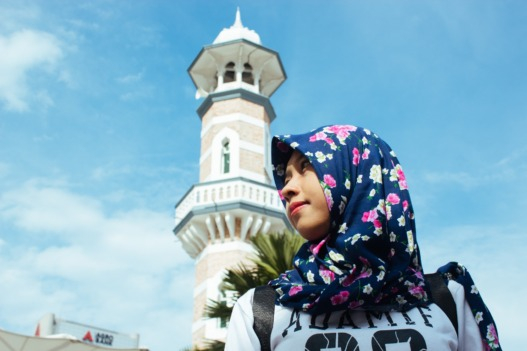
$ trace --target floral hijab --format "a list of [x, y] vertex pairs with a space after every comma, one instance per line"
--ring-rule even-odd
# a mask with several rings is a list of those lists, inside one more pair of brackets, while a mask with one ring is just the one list
[[325, 195], [330, 214], [331, 223], [329, 232], [322, 240], [315, 242], [306, 242], [297, 253], [294, 259], [294, 269], [281, 274], [278, 278], [269, 283], [278, 293], [277, 304], [305, 311], [314, 315], [339, 310], [358, 308], [383, 311], [396, 310], [404, 311], [418, 305], [426, 305], [431, 303], [422, 271], [420, 256], [416, 238], [414, 215], [405, 175], [395, 154], [389, 145], [369, 130], [349, 125], [324, 126], [305, 134], [276, 136], [272, 139], [272, 159], [275, 184], [280, 194], [284, 184], [285, 168], [290, 157], [295, 150], [305, 155], [313, 166]]
[[301, 247], [294, 260], [294, 269], [283, 274], [271, 284], [279, 294], [278, 302], [283, 305], [316, 314], [330, 311], [361, 307], [370, 309], [393, 310], [406, 310], [420, 303], [428, 304], [415, 234], [414, 216], [404, 173], [393, 151], [384, 141], [368, 130], [352, 126], [327, 126], [302, 135], [274, 137], [272, 143], [272, 157], [276, 187], [280, 192], [284, 185], [284, 175], [285, 167], [293, 151], [297, 150], [306, 156], [313, 166], [323, 189], [330, 212], [331, 224], [329, 234], [319, 242], [307, 242]]

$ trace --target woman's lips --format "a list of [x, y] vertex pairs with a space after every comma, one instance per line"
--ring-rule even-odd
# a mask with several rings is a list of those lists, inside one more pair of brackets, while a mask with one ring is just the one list
[[308, 202], [295, 202], [290, 205], [289, 210], [290, 216], [293, 216], [301, 210], [307, 203]]

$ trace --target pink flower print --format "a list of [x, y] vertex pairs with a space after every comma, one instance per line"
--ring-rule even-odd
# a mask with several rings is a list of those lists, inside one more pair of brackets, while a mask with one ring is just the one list
[[403, 203], [403, 213], [404, 211], [405, 213], [408, 208], [409, 204], [407, 200], [404, 200]]
[[353, 155], [353, 165], [358, 165], [360, 160], [360, 155], [359, 151], [356, 147], [352, 149]]
[[327, 239], [323, 239], [317, 244], [315, 244], [310, 246], [310, 251], [315, 255], [317, 255], [320, 250], [321, 247], [325, 244], [326, 240]]
[[401, 190], [405, 190], [408, 189], [405, 175], [401, 167], [398, 164], [398, 167], [396, 168], [398, 179], [399, 186]]
[[325, 188], [324, 191], [324, 193], [326, 200], [329, 211], [330, 210], [332, 209], [334, 203], [333, 200], [331, 192], [328, 188]]
[[319, 132], [314, 135], [310, 137], [309, 141], [312, 142], [321, 140], [325, 140], [327, 137], [327, 135], [323, 132]]
[[[332, 145], [336, 143], [330, 138], [325, 137], [327, 138], [323, 139], [325, 141], [330, 145]], [[336, 147], [335, 148], [336, 150]]]
[[357, 127], [349, 125], [332, 125], [334, 126], [330, 126], [323, 129], [326, 131], [331, 132], [338, 135], [338, 134], [350, 132], [348, 131], [356, 131], [357, 129]]
[[362, 159], [364, 160], [369, 158], [370, 151], [369, 149], [365, 149], [362, 155]]
[[288, 152], [289, 150], [289, 146], [285, 143], [280, 141], [280, 142], [277, 143], [277, 148], [282, 152]]
[[285, 199], [282, 193], [282, 190], [278, 190], [278, 193], [280, 200], [284, 201], [283, 200]]
[[409, 291], [412, 295], [420, 299], [424, 296], [425, 292], [423, 288], [420, 286], [416, 286], [411, 288], [410, 287]]
[[380, 220], [379, 219], [375, 219], [373, 222], [373, 224], [376, 229], [381, 228], [382, 228], [382, 224]]
[[493, 323], [491, 323], [487, 328], [487, 333], [486, 338], [487, 336], [488, 345], [492, 351], [493, 350], [500, 346], [499, 345], [499, 341], [496, 329]]
[[295, 295], [303, 289], [302, 286], [298, 285], [294, 285], [290, 288], [289, 293], [290, 297], [291, 296]]
[[354, 309], [362, 305], [363, 301], [361, 300], [357, 301], [354, 301], [350, 302], [350, 304], [348, 306], [349, 309]]
[[367, 258], [360, 256], [359, 255], [359, 259], [363, 264], [364, 265], [369, 267], [370, 265], [370, 263]]
[[345, 125], [334, 125], [336, 126], [331, 126], [324, 129], [325, 131], [333, 133], [336, 135], [342, 145], [345, 145], [345, 139], [349, 136], [349, 132], [351, 131], [355, 131], [357, 127]]
[[352, 274], [350, 274], [343, 280], [341, 284], [343, 287], [347, 287], [351, 285], [356, 279], [356, 277]]
[[349, 292], [345, 291], [341, 291], [339, 294], [332, 296], [330, 300], [331, 300], [332, 305], [338, 305], [343, 303], [347, 301], [349, 297]]
[[359, 275], [357, 278], [357, 279], [366, 278], [370, 277], [372, 275], [372, 271], [369, 267], [368, 269], [364, 269]]
[[385, 200], [393, 205], [399, 204], [400, 203], [400, 199], [398, 195], [394, 193], [389, 193]]
[[375, 209], [363, 213], [362, 220], [364, 222], [372, 222], [376, 219], [378, 218], [378, 214], [376, 210]]
[[334, 188], [336, 186], [336, 182], [334, 178], [329, 174], [325, 174], [323, 177], [324, 181], [324, 183], [330, 187], [330, 188]]
[[334, 273], [330, 270], [328, 270], [321, 266], [320, 269], [319, 273], [322, 278], [326, 284], [330, 284], [333, 280], [334, 282], [335, 277]]

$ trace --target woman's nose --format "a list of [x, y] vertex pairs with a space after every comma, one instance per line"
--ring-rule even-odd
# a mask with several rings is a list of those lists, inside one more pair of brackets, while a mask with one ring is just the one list
[[292, 177], [283, 188], [282, 191], [282, 196], [288, 201], [290, 200], [292, 196], [297, 195], [299, 192], [299, 188], [298, 183], [296, 177]]

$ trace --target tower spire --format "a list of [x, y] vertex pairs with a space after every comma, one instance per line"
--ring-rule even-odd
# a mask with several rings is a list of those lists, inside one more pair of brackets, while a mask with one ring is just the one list
[[243, 28], [243, 25], [241, 20], [240, 9], [238, 6], [237, 8], [235, 20], [235, 22], [232, 27], [239, 28]]

